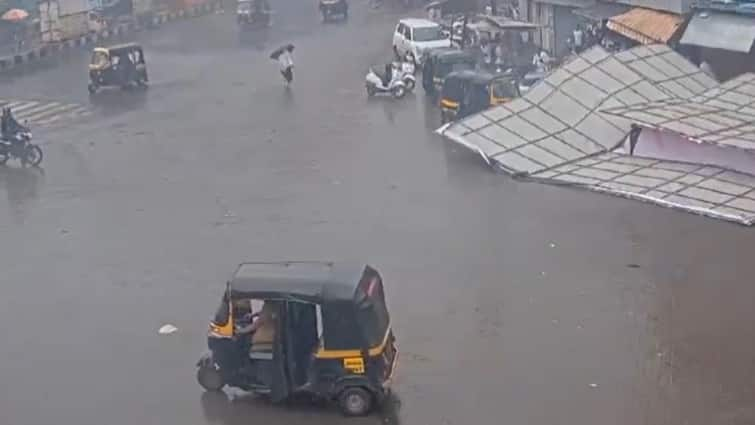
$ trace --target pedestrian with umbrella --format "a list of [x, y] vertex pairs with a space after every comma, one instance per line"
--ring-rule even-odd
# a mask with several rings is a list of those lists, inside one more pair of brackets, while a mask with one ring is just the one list
[[292, 53], [295, 47], [291, 44], [288, 44], [280, 47], [271, 53], [270, 58], [278, 61], [280, 67], [280, 71], [287, 85], [293, 81], [293, 68], [294, 66]]

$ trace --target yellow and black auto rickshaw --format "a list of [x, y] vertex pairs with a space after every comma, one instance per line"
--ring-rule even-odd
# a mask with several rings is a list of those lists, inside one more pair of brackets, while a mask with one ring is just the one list
[[101, 87], [114, 86], [120, 87], [125, 89], [134, 86], [147, 87], [148, 78], [146, 64], [142, 47], [135, 43], [129, 43], [108, 47], [97, 47], [93, 49], [89, 69], [89, 80], [88, 91], [93, 94]]
[[445, 79], [441, 93], [440, 105], [441, 109], [441, 118], [443, 123], [459, 119], [484, 110], [493, 106], [505, 103], [520, 96], [516, 79], [511, 74], [493, 74], [483, 71], [465, 70], [451, 73]]
[[440, 48], [430, 50], [426, 55], [422, 71], [422, 84], [425, 92], [431, 95], [437, 94], [441, 89], [446, 76], [450, 73], [455, 71], [475, 69], [477, 60], [475, 54], [471, 52], [452, 47]]
[[341, 264], [314, 262], [283, 262], [279, 263], [245, 263], [240, 265], [226, 287], [220, 306], [209, 326], [208, 345], [210, 352], [202, 356], [198, 363], [197, 380], [207, 391], [220, 391], [225, 385], [269, 396], [272, 401], [282, 401], [295, 394], [302, 393], [337, 402], [343, 413], [350, 416], [364, 415], [386, 398], [397, 363], [397, 353], [380, 275], [376, 270], [363, 264]]

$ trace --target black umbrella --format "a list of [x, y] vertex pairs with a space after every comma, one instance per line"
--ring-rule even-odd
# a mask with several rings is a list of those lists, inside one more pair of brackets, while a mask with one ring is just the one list
[[270, 58], [275, 60], [279, 59], [278, 58], [284, 51], [293, 52], [294, 48], [294, 44], [289, 44], [282, 46], [275, 50], [270, 54]]

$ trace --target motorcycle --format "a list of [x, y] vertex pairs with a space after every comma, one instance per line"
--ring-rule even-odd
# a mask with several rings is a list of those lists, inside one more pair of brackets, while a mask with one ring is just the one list
[[415, 72], [416, 68], [413, 62], [409, 61], [405, 61], [401, 62], [397, 62], [393, 63], [394, 71], [400, 73], [401, 79], [404, 83], [407, 91], [411, 91], [415, 88], [416, 82]]
[[10, 158], [15, 158], [20, 160], [23, 166], [29, 165], [33, 166], [37, 166], [42, 162], [43, 156], [42, 149], [37, 145], [31, 143], [32, 137], [31, 131], [25, 128], [21, 128], [13, 134], [0, 139], [0, 165], [4, 165]]
[[371, 97], [376, 94], [385, 93], [390, 93], [394, 98], [399, 99], [403, 97], [407, 91], [407, 87], [403, 80], [400, 72], [392, 72], [392, 78], [386, 87], [384, 84], [380, 76], [371, 68], [365, 78], [365, 83], [368, 96]]

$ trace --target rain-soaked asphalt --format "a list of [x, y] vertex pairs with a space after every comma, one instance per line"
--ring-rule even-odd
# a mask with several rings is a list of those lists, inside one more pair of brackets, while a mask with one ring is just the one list
[[[755, 281], [755, 235], [747, 228], [638, 203], [568, 189], [516, 182], [483, 168], [479, 160], [430, 134], [439, 117], [420, 92], [401, 101], [365, 99], [362, 80], [368, 65], [387, 61], [390, 32], [399, 12], [354, 4], [348, 24], [320, 25], [312, 2], [299, 0], [277, 5], [276, 25], [265, 41], [260, 34], [240, 38], [231, 15], [217, 15], [174, 24], [136, 37], [145, 43], [153, 84], [146, 93], [105, 92], [89, 100], [85, 89], [87, 54], [76, 54], [17, 76], [0, 78], [0, 98], [79, 102], [95, 111], [91, 117], [34, 130], [46, 153], [43, 171], [0, 167], [0, 316], [0, 423], [10, 425], [378, 424], [680, 424], [755, 424]], [[300, 405], [285, 408], [244, 396], [230, 400], [206, 397], [194, 380], [194, 363], [204, 348], [207, 321], [235, 264], [244, 260], [363, 258], [383, 271], [401, 356], [395, 401], [372, 417], [345, 420], [333, 409]], [[268, 51], [288, 40], [296, 44], [296, 80], [290, 92], [284, 89]], [[159, 336], [156, 329], [168, 322], [180, 328], [174, 335]]]

